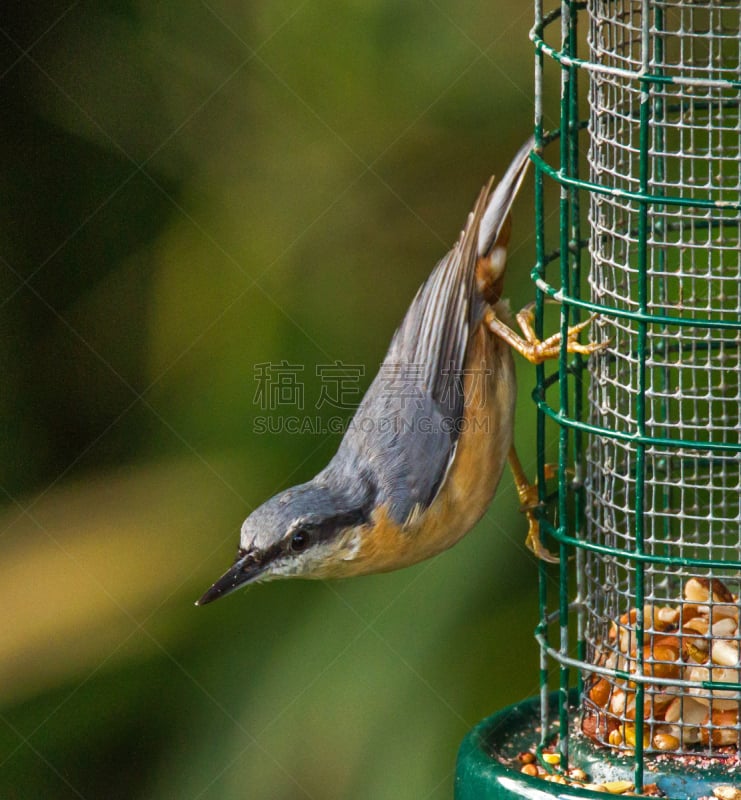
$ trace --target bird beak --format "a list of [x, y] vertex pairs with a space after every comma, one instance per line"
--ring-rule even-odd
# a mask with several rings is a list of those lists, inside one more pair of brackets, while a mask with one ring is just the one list
[[266, 566], [256, 561], [251, 553], [239, 556], [233, 566], [213, 584], [194, 605], [202, 606], [227, 595], [244, 586], [257, 580], [266, 571]]

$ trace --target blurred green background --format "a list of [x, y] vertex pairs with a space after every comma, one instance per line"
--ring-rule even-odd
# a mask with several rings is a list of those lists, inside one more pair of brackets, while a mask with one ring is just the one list
[[[338, 436], [254, 433], [255, 363], [283, 361], [305, 365], [307, 414], [333, 415], [332, 408], [313, 409], [319, 390], [314, 366], [336, 360], [365, 365], [367, 386], [415, 289], [457, 236], [478, 189], [492, 172], [500, 173], [532, 127], [531, 8], [520, 2], [358, 2], [48, 2], [4, 4], [1, 14], [2, 180], [0, 281], [3, 437], [0, 441], [0, 597], [5, 620], [0, 662], [0, 798], [190, 798], [286, 798], [451, 798], [456, 750], [467, 729], [492, 711], [536, 692], [536, 564], [524, 547], [525, 526], [509, 474], [485, 520], [456, 549], [403, 572], [336, 583], [272, 583], [198, 610], [192, 603], [232, 561], [243, 516], [270, 494], [312, 476], [332, 455]], [[516, 307], [532, 298], [532, 189], [527, 185], [517, 208], [507, 291]], [[532, 370], [520, 364], [519, 443], [525, 467], [534, 475]]]

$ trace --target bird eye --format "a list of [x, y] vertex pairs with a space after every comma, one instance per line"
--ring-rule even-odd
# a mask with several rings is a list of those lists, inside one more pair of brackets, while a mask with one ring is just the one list
[[297, 529], [292, 535], [290, 539], [290, 548], [292, 552], [298, 553], [303, 551], [308, 546], [310, 539], [309, 533], [303, 529]]

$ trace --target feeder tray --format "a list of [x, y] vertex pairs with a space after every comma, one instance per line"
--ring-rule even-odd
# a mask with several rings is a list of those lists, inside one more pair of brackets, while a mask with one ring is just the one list
[[[547, 783], [542, 777], [532, 777], [522, 773], [522, 753], [535, 752], [538, 741], [557, 742], [559, 731], [555, 720], [541, 737], [540, 724], [540, 698], [532, 698], [526, 701], [506, 708], [479, 723], [466, 737], [461, 745], [457, 764], [455, 800], [508, 800], [515, 798], [547, 798], [546, 792], [557, 793], [559, 798], [605, 797], [611, 793], [606, 789], [594, 790], [576, 785]], [[647, 776], [655, 796], [678, 798], [715, 797], [713, 790], [741, 780], [741, 761], [735, 758], [708, 758], [687, 756], [680, 759], [665, 758], [653, 765]], [[603, 786], [623, 784], [633, 787], [633, 759], [608, 754], [574, 731], [570, 765], [587, 773], [589, 783]], [[580, 695], [574, 690], [569, 697], [569, 710], [577, 715]], [[555, 714], [558, 710], [558, 698], [555, 693], [549, 697], [550, 710]], [[544, 761], [545, 768], [554, 769]]]

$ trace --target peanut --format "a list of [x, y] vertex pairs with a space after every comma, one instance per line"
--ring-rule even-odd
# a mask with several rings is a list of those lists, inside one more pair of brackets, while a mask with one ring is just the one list
[[680, 745], [679, 739], [675, 736], [669, 733], [659, 732], [654, 735], [653, 742], [653, 747], [658, 750], [666, 752], [667, 751], [673, 751], [678, 749]]
[[713, 789], [713, 794], [720, 800], [741, 800], [741, 789], [735, 787], [731, 785], [722, 785]]
[[711, 730], [704, 728], [700, 728], [700, 739], [703, 744], [707, 744], [710, 742], [714, 745], [737, 745], [739, 741], [739, 732], [732, 727], [738, 724], [738, 714], [736, 708], [733, 709], [714, 709], [708, 719], [707, 715], [703, 722], [706, 726], [710, 721], [713, 726], [718, 726]]
[[653, 651], [650, 644], [644, 647], [644, 660], [649, 674], [657, 678], [670, 680], [674, 680], [680, 678], [680, 665], [676, 663], [679, 655], [678, 649], [670, 646], [654, 644]]
[[590, 699], [599, 706], [603, 708], [606, 706], [610, 695], [610, 685], [606, 678], [602, 677], [591, 688], [589, 692]]

